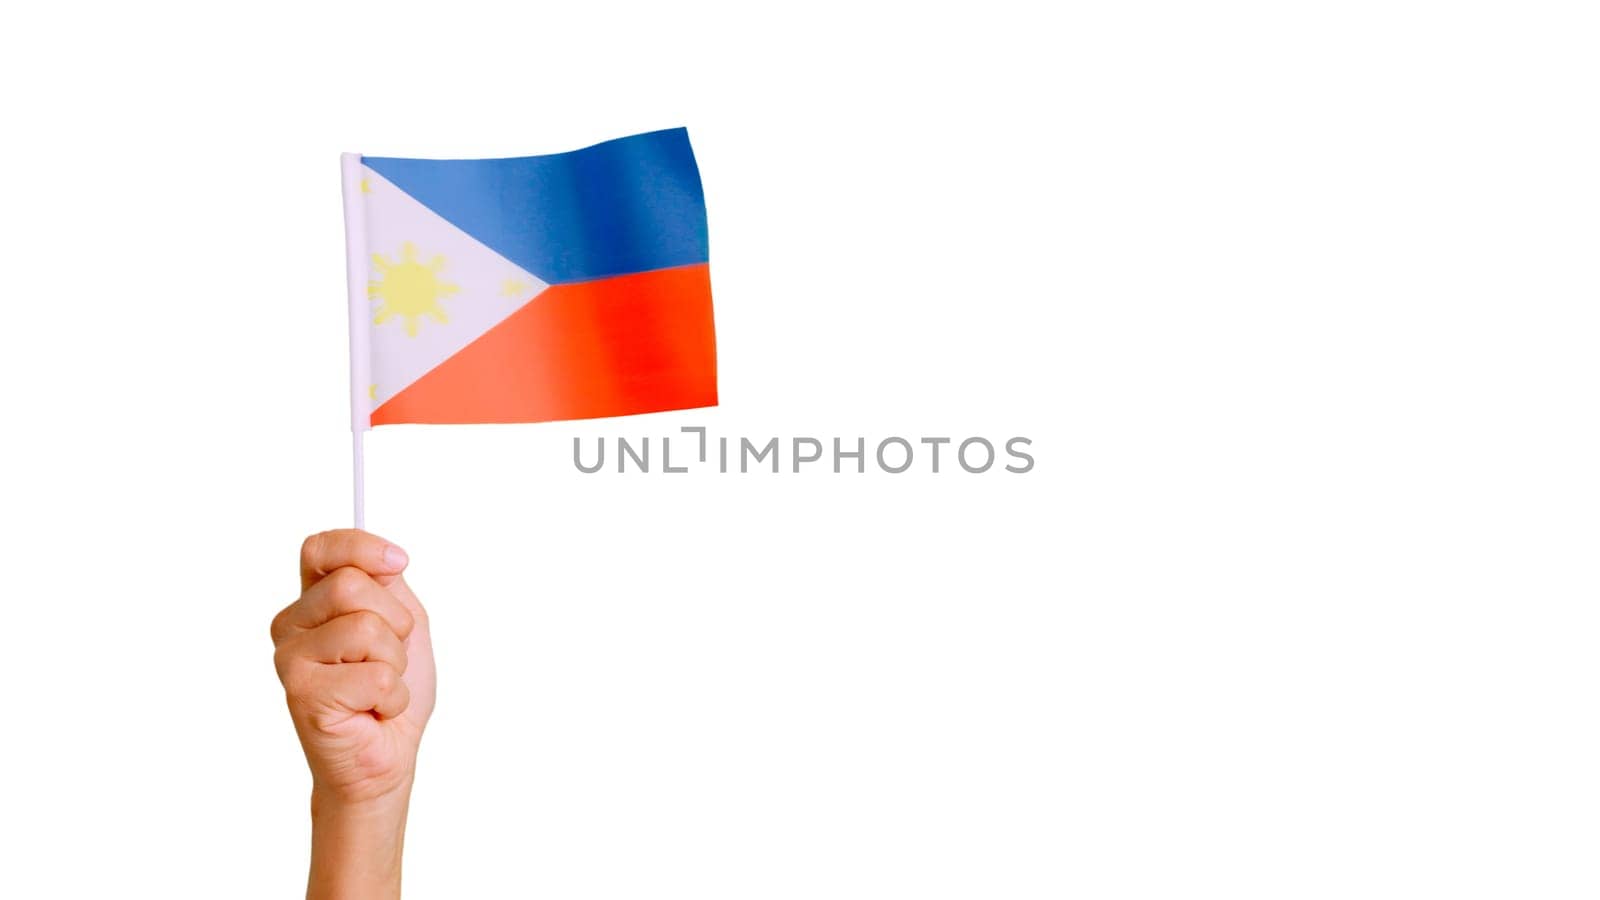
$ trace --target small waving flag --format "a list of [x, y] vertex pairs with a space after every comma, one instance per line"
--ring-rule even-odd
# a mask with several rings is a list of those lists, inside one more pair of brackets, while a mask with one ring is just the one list
[[717, 405], [716, 358], [703, 190], [686, 130], [679, 128], [626, 137], [567, 153], [507, 159], [431, 160], [345, 155], [343, 167], [350, 285], [353, 425], [357, 430], [394, 423], [503, 423], [595, 418]]

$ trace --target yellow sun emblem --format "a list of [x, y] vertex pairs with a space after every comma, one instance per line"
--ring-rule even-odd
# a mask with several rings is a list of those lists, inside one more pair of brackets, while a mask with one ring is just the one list
[[417, 336], [420, 316], [426, 315], [443, 324], [449, 320], [438, 301], [461, 290], [458, 285], [442, 281], [437, 276], [447, 263], [442, 255], [436, 255], [426, 263], [418, 262], [416, 245], [408, 241], [401, 246], [401, 260], [397, 263], [382, 254], [373, 254], [373, 263], [383, 280], [369, 282], [368, 290], [369, 298], [380, 299], [382, 303], [375, 313], [374, 324], [380, 325], [396, 316], [403, 317], [407, 334], [413, 337]]

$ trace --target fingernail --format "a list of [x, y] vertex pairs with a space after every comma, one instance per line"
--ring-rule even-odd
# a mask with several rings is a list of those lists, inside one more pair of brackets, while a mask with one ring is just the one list
[[400, 548], [392, 544], [388, 544], [384, 551], [384, 558], [387, 565], [395, 569], [402, 569], [408, 564], [409, 560], [407, 554]]

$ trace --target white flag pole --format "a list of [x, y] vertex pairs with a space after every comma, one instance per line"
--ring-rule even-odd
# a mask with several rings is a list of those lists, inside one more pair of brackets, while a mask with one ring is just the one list
[[354, 526], [364, 530], [364, 469], [363, 442], [364, 432], [370, 428], [370, 337], [366, 290], [367, 266], [365, 211], [362, 188], [361, 154], [343, 153], [341, 159], [345, 227], [349, 325], [351, 421], [352, 437]]

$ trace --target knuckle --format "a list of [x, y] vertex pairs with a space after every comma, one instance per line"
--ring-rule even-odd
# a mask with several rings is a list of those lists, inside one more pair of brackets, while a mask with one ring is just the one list
[[364, 609], [351, 614], [353, 619], [352, 626], [358, 639], [367, 645], [380, 641], [388, 630], [387, 625], [379, 614], [371, 610]]
[[286, 657], [281, 661], [280, 675], [287, 695], [293, 701], [302, 701], [312, 696], [315, 690], [315, 686], [303, 667], [294, 664], [293, 659]]
[[327, 537], [327, 532], [319, 532], [306, 537], [302, 543], [300, 553], [300, 559], [303, 564], [309, 567], [313, 565], [320, 555], [320, 551]]
[[281, 682], [288, 688], [290, 681], [288, 674], [290, 670], [291, 655], [286, 646], [281, 645], [274, 651], [274, 665]]
[[360, 594], [367, 579], [365, 575], [354, 568], [342, 567], [329, 574], [327, 578], [329, 591], [332, 598], [337, 601], [347, 603], [355, 600]]
[[401, 606], [398, 611], [397, 622], [399, 629], [396, 635], [403, 640], [420, 624], [420, 619], [410, 611]]
[[387, 665], [378, 665], [372, 675], [372, 683], [376, 690], [383, 694], [387, 694], [393, 691], [399, 683], [399, 676], [395, 669]]
[[280, 642], [286, 634], [288, 629], [288, 616], [291, 606], [285, 608], [277, 613], [273, 618], [270, 624], [270, 635], [275, 644]]

